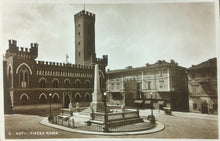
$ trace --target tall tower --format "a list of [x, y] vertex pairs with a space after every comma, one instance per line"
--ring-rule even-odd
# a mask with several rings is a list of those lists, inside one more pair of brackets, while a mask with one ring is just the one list
[[95, 47], [95, 14], [82, 10], [82, 11], [74, 15], [75, 27], [75, 64], [87, 65], [91, 65], [94, 59], [95, 60], [96, 60]]

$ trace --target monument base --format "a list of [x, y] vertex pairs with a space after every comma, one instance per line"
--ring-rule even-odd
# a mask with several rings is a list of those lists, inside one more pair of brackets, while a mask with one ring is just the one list
[[104, 107], [105, 107], [103, 102], [92, 102], [90, 106], [91, 110], [93, 110], [95, 112], [103, 112], [104, 111]]

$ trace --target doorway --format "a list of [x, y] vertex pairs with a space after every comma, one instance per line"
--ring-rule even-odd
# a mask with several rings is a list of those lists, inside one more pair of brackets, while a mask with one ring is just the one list
[[208, 112], [208, 108], [207, 103], [202, 103], [202, 113], [207, 114]]
[[64, 108], [68, 108], [70, 101], [69, 95], [65, 95], [64, 100]]

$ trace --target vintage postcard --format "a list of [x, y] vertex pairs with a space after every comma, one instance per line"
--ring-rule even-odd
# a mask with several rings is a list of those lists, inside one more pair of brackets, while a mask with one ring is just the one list
[[1, 99], [2, 107], [1, 140], [30, 139], [67, 139], [108, 139], [115, 139], [122, 140], [126, 138], [131, 139], [215, 139], [219, 139], [218, 110], [218, 94], [217, 51], [219, 23], [219, 1], [127, 1], [86, 1], [82, 2], [66, 1], [31, 1], [27, 2], [13, 1], [2, 1], [1, 12], [1, 35], [2, 90]]

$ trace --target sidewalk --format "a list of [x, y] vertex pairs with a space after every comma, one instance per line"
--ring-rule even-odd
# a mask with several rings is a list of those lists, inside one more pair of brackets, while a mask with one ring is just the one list
[[[218, 115], [214, 115], [204, 114], [198, 113], [186, 112], [182, 112], [172, 111], [172, 116], [182, 117], [193, 118], [203, 119], [212, 120], [218, 120]], [[146, 109], [144, 110], [140, 110], [140, 115], [142, 116], [146, 116], [151, 114], [151, 110], [150, 109]], [[156, 116], [162, 115], [166, 115], [164, 111], [160, 110], [161, 111], [157, 110], [153, 110], [153, 114]]]
[[[40, 124], [58, 129], [71, 132], [86, 134], [95, 135], [99, 135], [116, 136], [131, 135], [135, 135], [148, 134], [155, 133], [161, 131], [165, 128], [164, 124], [157, 122], [155, 126], [150, 126], [146, 127], [146, 124], [150, 124], [148, 122], [132, 124], [119, 127], [119, 128], [116, 128], [110, 132], [106, 133], [102, 131], [103, 127], [102, 126], [98, 127], [101, 129], [99, 130], [94, 130], [95, 128], [93, 127], [97, 125], [95, 125], [87, 126], [87, 125], [75, 128], [72, 128], [55, 124], [50, 123], [47, 118], [44, 118], [44, 119], [40, 121]], [[75, 115], [74, 119], [77, 118]], [[119, 129], [120, 127], [122, 129]]]

